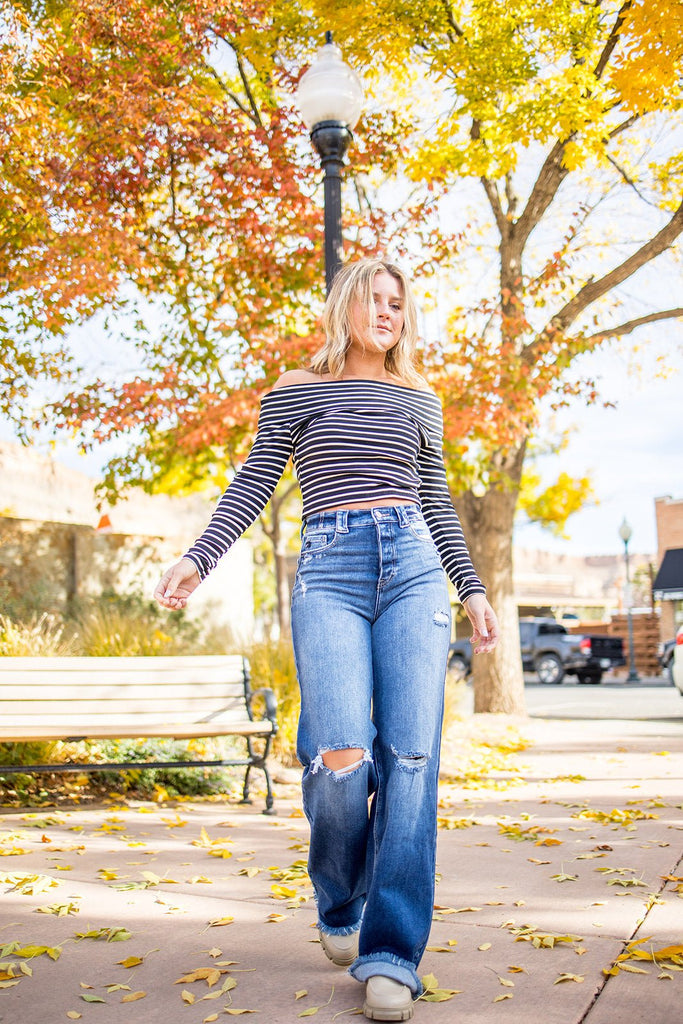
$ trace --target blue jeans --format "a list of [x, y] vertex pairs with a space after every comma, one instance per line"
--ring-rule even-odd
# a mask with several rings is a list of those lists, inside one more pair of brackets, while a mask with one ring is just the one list
[[[319, 513], [307, 518], [292, 600], [292, 630], [301, 701], [297, 754], [303, 766], [303, 806], [311, 827], [309, 871], [314, 887], [321, 931], [345, 935], [360, 929], [359, 956], [349, 970], [359, 982], [380, 973], [409, 986], [416, 996], [422, 992], [417, 968], [428, 939], [433, 911], [436, 841], [437, 791], [444, 683], [450, 633], [450, 604], [445, 574], [427, 526], [417, 505]], [[325, 751], [359, 748], [364, 753], [352, 770], [333, 771], [323, 763]]]

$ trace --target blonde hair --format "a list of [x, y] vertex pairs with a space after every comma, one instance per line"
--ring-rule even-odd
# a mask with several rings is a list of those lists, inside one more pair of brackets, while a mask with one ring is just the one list
[[323, 311], [322, 323], [326, 338], [325, 344], [314, 356], [310, 364], [310, 370], [319, 374], [327, 373], [339, 378], [343, 373], [348, 349], [351, 343], [350, 315], [352, 304], [359, 302], [370, 324], [376, 324], [373, 283], [376, 274], [384, 272], [393, 277], [401, 286], [403, 305], [404, 324], [398, 341], [394, 347], [386, 352], [384, 364], [386, 370], [412, 386], [424, 388], [425, 380], [416, 370], [415, 353], [418, 339], [417, 308], [411, 292], [409, 279], [403, 270], [395, 264], [376, 258], [366, 258], [343, 265], [337, 272]]

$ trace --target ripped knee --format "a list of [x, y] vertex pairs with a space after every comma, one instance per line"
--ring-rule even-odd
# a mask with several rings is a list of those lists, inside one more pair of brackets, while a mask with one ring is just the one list
[[429, 759], [429, 755], [421, 752], [414, 752], [402, 753], [392, 746], [392, 752], [395, 758], [397, 769], [408, 772], [417, 772], [426, 769]]
[[337, 778], [342, 778], [351, 774], [371, 760], [370, 751], [364, 748], [351, 747], [338, 749], [329, 749], [320, 751], [311, 765], [311, 771], [314, 775], [322, 767], [331, 775]]

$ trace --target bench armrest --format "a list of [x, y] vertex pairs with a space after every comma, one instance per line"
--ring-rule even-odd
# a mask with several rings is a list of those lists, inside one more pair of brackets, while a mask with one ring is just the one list
[[265, 713], [262, 717], [262, 720], [268, 719], [271, 723], [273, 727], [273, 734], [277, 732], [278, 728], [277, 717], [277, 699], [274, 691], [270, 688], [265, 687], [254, 690], [251, 692], [249, 700], [250, 707], [255, 697], [262, 697], [265, 704]]

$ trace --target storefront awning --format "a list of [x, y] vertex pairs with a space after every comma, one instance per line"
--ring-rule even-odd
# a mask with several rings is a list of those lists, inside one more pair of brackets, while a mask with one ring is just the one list
[[683, 600], [683, 548], [670, 549], [665, 552], [663, 560], [653, 584], [653, 597], [657, 600]]

